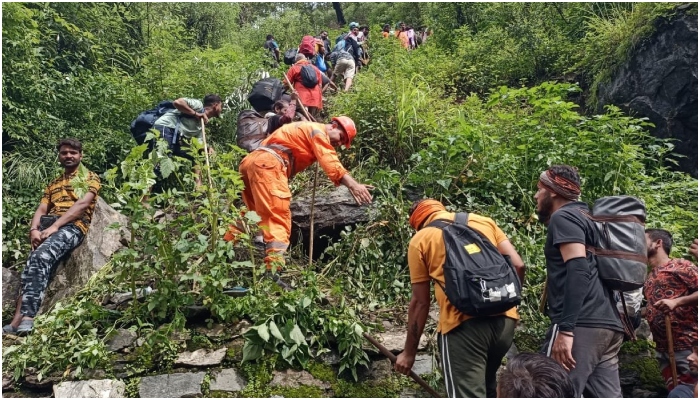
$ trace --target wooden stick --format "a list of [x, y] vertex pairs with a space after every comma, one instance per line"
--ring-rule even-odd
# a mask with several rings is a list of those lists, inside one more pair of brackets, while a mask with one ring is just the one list
[[[305, 117], [309, 120], [313, 122], [317, 122], [316, 121], [313, 117], [311, 117], [306, 108], [303, 104], [299, 98], [298, 104], [301, 106], [301, 109]], [[286, 74], [283, 74], [285, 80], [288, 85], [293, 93], [295, 93], [296, 92], [293, 86], [287, 77]]]
[[204, 118], [200, 119], [201, 123], [201, 129], [205, 155], [205, 161], [206, 163], [208, 180], [210, 189], [212, 189], [213, 185], [210, 170], [210, 165], [209, 158], [208, 149], [205, 132], [205, 129]]
[[[316, 162], [315, 168], [314, 181], [312, 193], [311, 204], [310, 220], [309, 243], [309, 267], [312, 267], [313, 257], [314, 229], [314, 217], [315, 199], [316, 189], [318, 177], [318, 162]], [[299, 98], [298, 102], [305, 117], [312, 122], [316, 122], [314, 118], [309, 114], [306, 108], [303, 104]], [[292, 94], [296, 92], [293, 86], [285, 74], [283, 74], [285, 80], [292, 91]]]
[[[367, 333], [363, 333], [363, 336], [378, 349], [384, 355], [389, 359], [393, 366], [396, 362], [397, 357], [392, 353], [388, 349], [382, 345], [374, 338]], [[440, 398], [443, 397], [413, 371], [411, 369], [410, 376], [411, 378], [422, 387], [431, 395], [436, 398]]]
[[317, 185], [318, 173], [318, 161], [315, 164], [315, 169], [311, 202], [310, 224], [309, 239], [309, 267], [312, 267], [314, 242], [314, 218], [315, 198]]
[[668, 344], [669, 361], [671, 369], [673, 384], [674, 389], [678, 384], [678, 379], [675, 358], [673, 340], [671, 323], [669, 314], [665, 316], [666, 333]]

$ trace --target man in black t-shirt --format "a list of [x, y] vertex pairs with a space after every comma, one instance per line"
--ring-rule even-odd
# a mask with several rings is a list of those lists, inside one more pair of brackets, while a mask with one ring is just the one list
[[618, 371], [618, 354], [623, 338], [623, 328], [617, 312], [612, 292], [605, 287], [599, 278], [595, 259], [592, 254], [586, 251], [586, 245], [594, 243], [595, 233], [593, 224], [582, 212], [589, 212], [588, 204], [578, 201], [580, 192], [580, 179], [576, 168], [566, 165], [554, 165], [540, 175], [537, 192], [534, 197], [537, 202], [537, 211], [540, 221], [547, 225], [548, 232], [544, 250], [546, 259], [547, 279], [546, 287], [547, 299], [547, 313], [552, 323], [543, 350], [568, 371], [575, 388], [577, 397], [622, 397]]

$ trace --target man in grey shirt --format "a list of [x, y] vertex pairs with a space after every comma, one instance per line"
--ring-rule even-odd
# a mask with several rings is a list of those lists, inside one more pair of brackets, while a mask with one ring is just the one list
[[[222, 111], [222, 101], [219, 95], [213, 94], [209, 94], [204, 97], [203, 102], [197, 99], [187, 98], [179, 98], [173, 102], [175, 109], [167, 112], [154, 123], [154, 128], [161, 133], [161, 137], [167, 141], [170, 149], [174, 155], [193, 161], [193, 157], [188, 152], [190, 141], [194, 138], [201, 140], [202, 138], [201, 121], [207, 124], [210, 118], [219, 117]], [[201, 184], [201, 176], [200, 171], [196, 170], [197, 175], [196, 179], [197, 185]]]

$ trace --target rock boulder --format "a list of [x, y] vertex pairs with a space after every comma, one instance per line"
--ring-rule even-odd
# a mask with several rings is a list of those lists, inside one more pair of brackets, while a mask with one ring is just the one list
[[[128, 242], [130, 237], [127, 227], [128, 219], [109, 206], [102, 198], [98, 198], [89, 231], [80, 246], [76, 248], [66, 262], [59, 266], [55, 275], [48, 287], [45, 294], [45, 298], [38, 313], [44, 313], [60, 300], [74, 294], [86, 285], [90, 278], [104, 266], [115, 252], [123, 247], [121, 243], [124, 239]], [[114, 223], [119, 223], [121, 227], [117, 229], [107, 228]]]
[[687, 157], [679, 160], [681, 169], [697, 178], [698, 166], [698, 126], [697, 122], [698, 108], [698, 82], [697, 78], [698, 66], [698, 15], [684, 15], [683, 6], [679, 8], [679, 16], [666, 23], [663, 18], [658, 20], [656, 32], [649, 38], [640, 43], [625, 63], [613, 73], [610, 82], [598, 86], [598, 107], [597, 112], [602, 113], [605, 105], [614, 104], [626, 112], [639, 117], [646, 117], [656, 126], [651, 131], [656, 137], [677, 139], [675, 151]]
[[21, 284], [20, 275], [15, 271], [2, 267], [2, 309], [15, 307], [17, 298]]

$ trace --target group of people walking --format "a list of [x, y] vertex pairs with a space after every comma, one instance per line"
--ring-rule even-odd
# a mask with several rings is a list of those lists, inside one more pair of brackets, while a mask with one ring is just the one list
[[[595, 255], [586, 249], [595, 239], [588, 204], [581, 202], [581, 179], [575, 166], [555, 165], [541, 172], [534, 197], [539, 218], [548, 228], [543, 252], [546, 263], [546, 312], [551, 322], [540, 354], [523, 354], [508, 362], [500, 380], [496, 378], [502, 360], [511, 345], [519, 317], [516, 306], [491, 315], [469, 315], [451, 303], [447, 265], [453, 255], [438, 224], [460, 223], [474, 230], [510, 262], [517, 278], [514, 286], [506, 285], [503, 293], [508, 296], [525, 283], [525, 265], [516, 248], [492, 218], [473, 213], [461, 214], [449, 213], [441, 202], [431, 199], [419, 200], [410, 208], [408, 222], [416, 232], [408, 245], [408, 266], [412, 288], [404, 352], [399, 355], [394, 369], [408, 375], [414, 363], [419, 340], [428, 317], [432, 281], [440, 311], [437, 326], [440, 357], [448, 397], [521, 397], [621, 397], [618, 353], [626, 335], [617, 306], [617, 295], [599, 279]], [[357, 53], [370, 33], [352, 22], [339, 50], [332, 50], [326, 31], [320, 33], [315, 54], [300, 53], [286, 76], [294, 93], [291, 105], [281, 105], [274, 127], [264, 140], [242, 160], [239, 169], [245, 186], [242, 197], [246, 208], [260, 215], [260, 242], [265, 248], [265, 263], [269, 276], [285, 288], [290, 287], [279, 274], [285, 270], [284, 256], [291, 240], [290, 179], [317, 161], [333, 184], [346, 186], [358, 205], [372, 203], [371, 186], [356, 181], [339, 161], [336, 148], [349, 148], [358, 133], [354, 121], [346, 116], [331, 117], [329, 123], [292, 120], [297, 100], [310, 111], [313, 119], [321, 120], [323, 75], [311, 58], [327, 56], [335, 66], [331, 78], [342, 73], [348, 90], [363, 54]], [[58, 159], [65, 171], [48, 185], [28, 229], [32, 250], [22, 275], [22, 287], [13, 321], [2, 329], [7, 333], [30, 333], [51, 274], [63, 257], [80, 244], [87, 232], [100, 188], [99, 177], [82, 166], [82, 143], [68, 138], [57, 144]], [[697, 396], [697, 267], [688, 260], [669, 258], [673, 240], [668, 230], [647, 229], [646, 242], [650, 272], [642, 290], [647, 302], [645, 316], [651, 329], [662, 374], [673, 397]], [[222, 98], [210, 93], [203, 100], [184, 98], [173, 101], [174, 109], [157, 119], [153, 127], [170, 143], [174, 154], [193, 160], [186, 150], [188, 141], [201, 138], [201, 126], [221, 114]], [[402, 23], [397, 38], [413, 47], [411, 39]], [[235, 242], [243, 227], [232, 225], [226, 239]], [[477, 246], [464, 249], [471, 254], [485, 250]], [[672, 338], [666, 335], [666, 320], [672, 325]], [[278, 45], [265, 45], [279, 57]], [[669, 339], [674, 343], [674, 354], [667, 353]], [[697, 260], [697, 238], [690, 251]], [[305, 81], [315, 78], [318, 84], [310, 88]], [[88, 185], [76, 185], [76, 178]]]
[[[418, 343], [427, 319], [430, 303], [430, 284], [434, 282], [436, 299], [440, 309], [437, 327], [439, 348], [446, 389], [449, 397], [622, 397], [619, 375], [619, 352], [625, 333], [615, 294], [600, 279], [595, 256], [588, 248], [596, 241], [596, 230], [590, 218], [588, 205], [580, 201], [580, 177], [576, 168], [566, 165], [555, 165], [542, 172], [534, 195], [539, 220], [547, 226], [547, 237], [543, 251], [546, 262], [546, 312], [551, 322], [540, 354], [523, 354], [508, 362], [501, 378], [496, 378], [502, 359], [510, 348], [519, 316], [515, 307], [491, 316], [472, 316], [459, 311], [446, 296], [452, 272], [447, 270], [452, 253], [441, 231], [432, 226], [438, 220], [456, 221], [456, 214], [448, 212], [440, 202], [430, 199], [417, 201], [409, 212], [409, 223], [417, 232], [408, 245], [408, 261], [413, 294], [408, 309], [408, 331], [404, 350], [398, 357], [395, 367], [397, 371], [408, 374], [415, 360]], [[673, 241], [669, 232], [662, 229], [647, 229], [645, 235], [650, 272], [642, 289], [647, 302], [645, 316], [650, 326], [662, 375], [670, 392], [669, 397], [697, 397], [698, 268], [686, 259], [669, 259]], [[522, 285], [525, 268], [523, 261], [507, 237], [492, 219], [469, 212], [467, 224], [510, 259]], [[689, 249], [697, 261], [697, 238]], [[672, 336], [668, 337], [666, 319], [670, 321]], [[668, 341], [673, 341], [673, 354], [669, 353]], [[467, 248], [467, 253], [484, 250]]]

